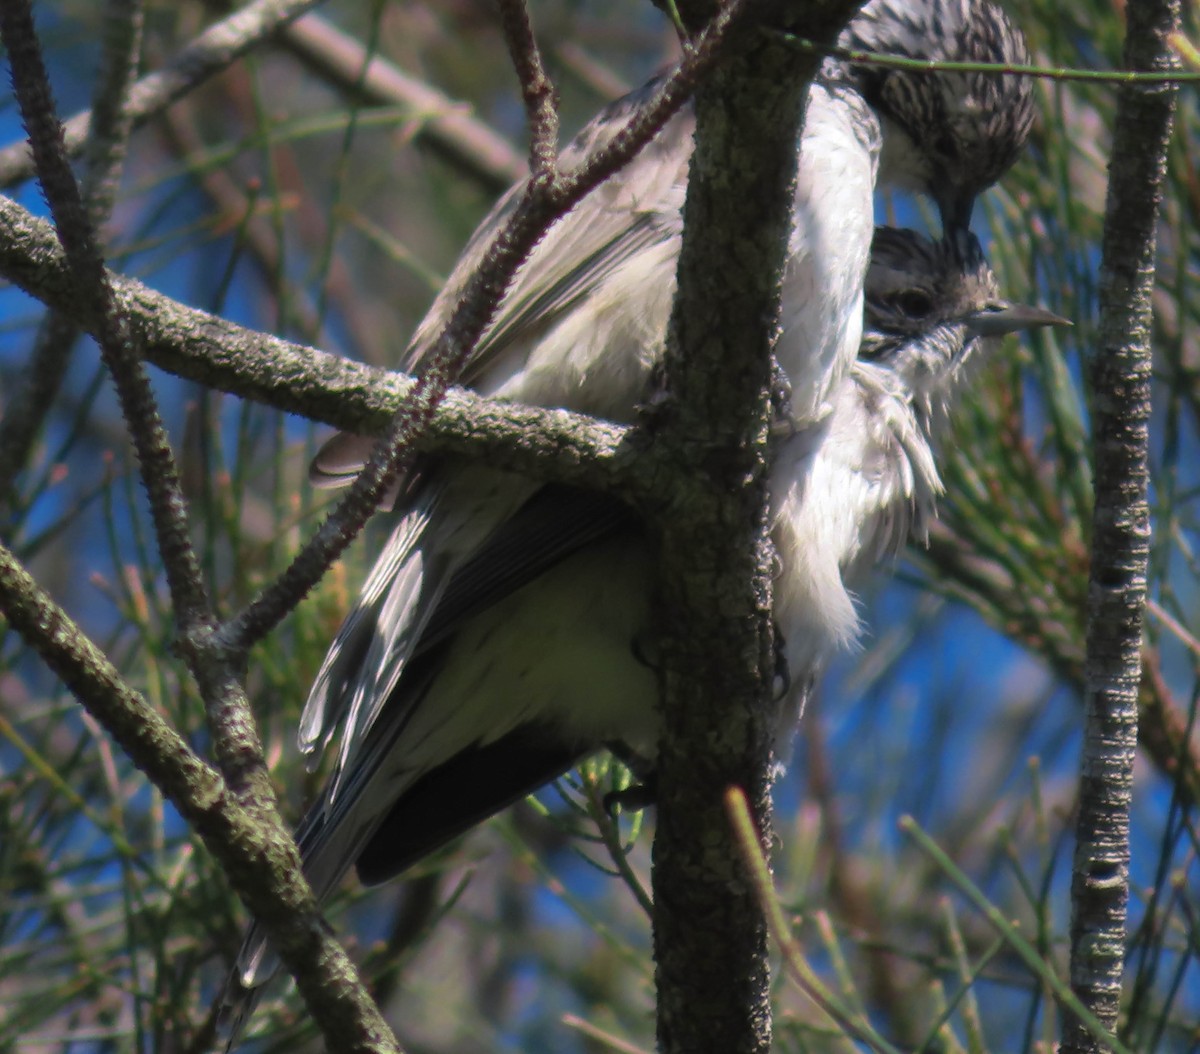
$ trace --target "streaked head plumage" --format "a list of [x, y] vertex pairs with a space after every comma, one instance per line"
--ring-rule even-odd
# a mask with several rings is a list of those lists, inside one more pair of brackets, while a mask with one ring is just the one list
[[985, 342], [1009, 332], [1048, 325], [1069, 325], [1068, 321], [1044, 309], [1014, 304], [1000, 295], [998, 282], [974, 233], [960, 228], [935, 241], [911, 230], [877, 226], [865, 286], [865, 324], [860, 359], [890, 368], [910, 389], [918, 390], [947, 385], [961, 373], [960, 367]]
[[[898, 180], [931, 194], [938, 203], [945, 229], [968, 226], [974, 199], [1011, 168], [1029, 137], [1035, 115], [1032, 84], [1028, 76], [990, 72], [932, 72], [833, 62], [828, 66], [851, 78], [894, 133], [885, 137], [884, 164]], [[1024, 34], [994, 0], [870, 0], [850, 23], [837, 42], [843, 47], [926, 61], [1027, 66], [1030, 58]]]

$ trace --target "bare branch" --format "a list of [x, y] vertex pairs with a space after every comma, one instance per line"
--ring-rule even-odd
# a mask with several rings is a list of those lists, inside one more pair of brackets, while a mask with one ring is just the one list
[[[771, 842], [770, 768], [779, 701], [773, 701], [774, 637], [771, 618], [773, 557], [768, 532], [765, 441], [774, 350], [780, 322], [782, 277], [789, 239], [805, 93], [817, 66], [768, 34], [745, 33], [738, 41], [742, 48], [697, 89], [697, 144], [691, 160], [676, 294], [668, 337], [666, 368], [670, 398], [656, 428], [657, 449], [674, 470], [650, 526], [658, 546], [662, 709], [663, 724], [657, 754], [658, 820], [654, 847], [655, 949], [659, 1048], [668, 1054], [701, 1050], [755, 1053], [771, 1048], [770, 976], [764, 915], [745, 862], [734, 852], [722, 794], [739, 787], [750, 802], [765, 846]], [[834, 36], [857, 6], [850, 0], [806, 8], [806, 22], [818, 36]], [[782, 6], [746, 4], [737, 15], [783, 18]]]
[[336, 558], [343, 552], [377, 508], [391, 482], [402, 472], [418, 438], [428, 431], [438, 404], [460, 373], [516, 273], [549, 226], [636, 154], [680, 108], [703, 74], [717, 61], [723, 41], [746, 4], [734, 3], [722, 9], [672, 75], [665, 79], [654, 97], [606, 145], [577, 169], [554, 180], [528, 180], [512, 214], [496, 233], [429, 353], [427, 367], [410, 391], [404, 407], [395, 418], [354, 483], [286, 571], [227, 626], [222, 639], [239, 650], [265, 635], [313, 586]]
[[486, 124], [471, 115], [466, 104], [454, 100], [421, 81], [406, 74], [394, 64], [377, 55], [370, 55], [360, 42], [316, 14], [309, 14], [283, 29], [279, 42], [345, 90], [360, 92], [371, 102], [382, 105], [400, 105], [410, 107], [418, 124], [417, 138], [494, 193], [499, 193], [526, 175], [526, 165], [508, 142]]
[[[178, 376], [362, 435], [380, 435], [404, 402], [413, 379], [247, 329], [209, 313], [183, 305], [132, 280], [109, 272], [109, 279], [148, 361]], [[494, 402], [462, 389], [451, 389], [437, 410], [418, 448], [454, 452], [553, 481], [573, 483], [630, 496], [623, 481], [630, 473], [629, 429], [563, 411]], [[0, 275], [64, 313], [69, 312], [80, 326], [90, 330], [98, 324], [74, 294], [74, 286], [51, 226], [0, 196]]]
[[[131, 126], [126, 106], [130, 86], [135, 82], [142, 35], [143, 12], [140, 0], [108, 0], [104, 17], [104, 44], [100, 71], [93, 95], [93, 109], [97, 117], [90, 130], [85, 153], [84, 206], [94, 227], [100, 229], [108, 218], [121, 173]], [[72, 349], [79, 334], [77, 325], [61, 315], [50, 311], [39, 328], [19, 393], [11, 400], [0, 423], [0, 495], [14, 496], [11, 489], [17, 474], [25, 468], [35, 440], [65, 377]]]
[[[295, 844], [270, 804], [273, 823], [263, 823], [263, 815], [244, 808], [218, 774], [203, 762], [145, 699], [131, 690], [105, 656], [43, 592], [7, 549], [0, 545], [0, 611], [179, 812], [222, 865], [237, 891], [268, 929], [282, 958], [290, 967], [318, 1023], [343, 1043], [339, 1049], [368, 1052], [397, 1051], [394, 1039], [359, 982], [353, 966], [323, 921], [303, 874]], [[272, 875], [270, 885], [261, 881], [264, 868]]]
[[[167, 67], [143, 78], [130, 94], [126, 115], [138, 127], [250, 50], [283, 25], [315, 6], [320, 0], [257, 0], [211, 27], [176, 55]], [[0, 150], [0, 187], [10, 187], [34, 176], [34, 169], [24, 143], [18, 142]], [[81, 152], [87, 139], [91, 116], [90, 112], [81, 112], [64, 123], [65, 149], [71, 157]]]
[[186, 509], [172, 452], [160, 421], [153, 392], [136, 351], [127, 324], [116, 303], [93, 226], [67, 156], [29, 6], [24, 0], [15, 0], [0, 11], [0, 30], [9, 58], [14, 85], [40, 181], [56, 223], [76, 291], [97, 323], [96, 335], [106, 365], [116, 385], [124, 416], [138, 455], [170, 587], [180, 623], [189, 633], [207, 620], [208, 605], [186, 523]]
[[510, 55], [519, 80], [530, 128], [530, 168], [534, 179], [554, 178], [557, 163], [559, 122], [555, 89], [545, 69], [533, 30], [527, 6], [523, 0], [500, 0], [501, 20]]
[[[1116, 1032], [1122, 987], [1129, 878], [1129, 831], [1149, 547], [1148, 458], [1152, 358], [1150, 342], [1157, 225], [1176, 95], [1172, 84], [1123, 87], [1117, 105], [1102, 251], [1101, 296], [1101, 348], [1092, 363], [1095, 492], [1085, 672], [1086, 719], [1072, 885], [1071, 984], [1081, 1001], [1109, 1031]], [[1169, 72], [1178, 66], [1169, 37], [1180, 29], [1180, 7], [1177, 0], [1138, 0], [1129, 4], [1124, 64], [1131, 70]], [[1070, 1052], [1098, 1052], [1109, 1048], [1070, 1013], [1064, 1017], [1062, 1050]]]

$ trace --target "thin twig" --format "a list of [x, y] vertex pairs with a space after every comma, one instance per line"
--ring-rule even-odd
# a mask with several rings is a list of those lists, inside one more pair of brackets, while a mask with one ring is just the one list
[[1200, 82], [1200, 72], [1190, 73], [1178, 69], [1171, 71], [1104, 71], [1067, 67], [975, 62], [957, 62], [914, 59], [834, 46], [824, 46], [809, 39], [788, 34], [780, 34], [792, 45], [812, 53], [834, 57], [854, 64], [897, 69], [920, 73], [985, 73], [1023, 75], [1048, 80], [1102, 83], [1118, 85], [1180, 85]]
[[[122, 169], [131, 125], [126, 104], [131, 85], [135, 82], [144, 21], [141, 0], [109, 0], [105, 8], [102, 58], [93, 96], [94, 119], [85, 148], [84, 207], [94, 227], [100, 229], [109, 216]], [[12, 489], [16, 475], [26, 467], [33, 444], [65, 378], [72, 349], [80, 333], [77, 324], [57, 312], [48, 312], [39, 327], [19, 392], [10, 400], [0, 424], [0, 493], [16, 506]]]
[[[273, 827], [264, 827], [261, 816], [244, 809], [215, 770], [204, 763], [143, 697], [131, 689], [105, 656], [49, 598], [7, 549], [0, 545], [0, 608], [8, 621], [165, 796], [213, 854], [256, 916], [264, 921], [287, 965], [304, 964], [305, 970], [296, 970], [298, 985], [328, 1037], [336, 1028], [342, 1050], [395, 1052], [398, 1048], [370, 1000], [353, 998], [349, 990], [363, 991], [347, 956], [320, 917], [310, 889], [304, 881], [295, 845], [276, 817]], [[267, 860], [276, 879], [268, 889], [259, 878]]]
[[647, 105], [635, 113], [607, 145], [573, 171], [551, 181], [528, 181], [509, 220], [498, 230], [430, 352], [427, 369], [410, 390], [405, 408], [396, 416], [352, 486], [284, 573], [220, 631], [220, 643], [239, 651], [261, 638], [304, 597], [361, 530], [391, 483], [405, 468], [400, 452], [409, 458], [416, 440], [427, 432], [438, 405], [461, 371], [517, 271], [551, 223], [575, 206], [584, 196], [631, 159], [682, 106], [698, 81], [717, 59], [724, 36], [747, 5], [746, 0], [738, 0], [723, 9]]
[[469, 107], [404, 72], [393, 63], [377, 55], [368, 55], [362, 43], [316, 14], [309, 14], [286, 27], [279, 37], [280, 43], [344, 90], [358, 92], [373, 104], [406, 106], [411, 109], [417, 141], [437, 152], [492, 193], [498, 194], [526, 175], [527, 166], [508, 141], [469, 113]]
[[536, 40], [525, 0], [500, 0], [501, 23], [508, 48], [519, 82], [530, 128], [530, 169], [534, 179], [553, 179], [557, 165], [559, 122], [555, 89], [546, 71]]
[[125, 419], [138, 456], [170, 588], [181, 625], [190, 632], [207, 622], [208, 605], [195, 554], [191, 546], [177, 468], [157, 411], [156, 401], [134, 346], [128, 325], [118, 308], [78, 183], [71, 169], [27, 0], [14, 0], [0, 9], [0, 32], [8, 52], [14, 86], [36, 167], [79, 297], [89, 305], [89, 314], [97, 320], [97, 336], [105, 363], [113, 376]]
[[[224, 69], [290, 20], [298, 17], [317, 4], [320, 0], [257, 0], [209, 28], [178, 53], [166, 67], [141, 79], [130, 94], [126, 115], [137, 128], [208, 78]], [[10, 187], [34, 176], [34, 167], [22, 140], [0, 150], [0, 187]], [[70, 157], [79, 154], [87, 139], [91, 113], [84, 110], [64, 123], [65, 149]]]

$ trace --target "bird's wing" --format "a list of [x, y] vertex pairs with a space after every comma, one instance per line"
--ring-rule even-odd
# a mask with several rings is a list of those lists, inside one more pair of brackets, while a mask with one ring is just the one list
[[[628, 260], [663, 237], [663, 226], [676, 233], [695, 124], [689, 109], [674, 116], [659, 134], [620, 171], [619, 178], [607, 180], [552, 226], [517, 274], [457, 382], [491, 394], [520, 369], [525, 353], [543, 331], [589, 295]], [[414, 335], [402, 367], [407, 373], [417, 373], [427, 365], [435, 342], [500, 228], [519, 205], [526, 184], [514, 186], [481, 223]], [[628, 118], [654, 94], [657, 80], [610, 105], [586, 126], [562, 152], [562, 168], [569, 171], [612, 140]], [[318, 486], [343, 486], [361, 469], [374, 443], [368, 438], [341, 433], [327, 442], [314, 460], [310, 478]]]
[[[585, 752], [584, 743], [558, 732], [544, 705], [515, 695], [490, 724], [466, 713], [480, 693], [449, 688], [430, 702], [430, 691], [444, 675], [493, 677], [491, 667], [466, 671], [478, 651], [474, 636], [449, 658], [456, 636], [495, 603], [508, 600], [510, 606], [472, 629], [483, 640], [496, 631], [522, 634], [507, 622], [561, 619], [569, 627], [589, 618], [590, 597], [570, 573], [550, 577], [551, 587], [517, 605], [510, 598], [582, 550], [592, 576], [614, 577], [613, 592], [632, 594], [635, 610], [642, 601], [635, 584], [644, 583], [643, 556], [629, 511], [612, 500], [567, 487], [549, 486], [537, 492], [442, 583], [421, 632], [413, 635], [402, 670], [371, 678], [371, 689], [358, 691], [348, 709], [342, 747], [335, 773], [296, 831], [307, 877], [319, 900], [327, 896], [356, 861], [365, 882], [383, 881], [485, 818], [561, 774]], [[235, 971], [239, 985], [249, 989], [267, 979], [278, 966], [257, 923], [251, 925]], [[598, 542], [632, 554], [633, 567], [608, 575], [614, 557], [602, 552], [592, 560], [589, 547]], [[652, 687], [641, 685], [619, 704], [651, 710]], [[510, 670], [499, 669], [489, 691], [511, 692], [517, 683]], [[617, 617], [615, 634], [620, 649], [627, 643], [624, 617]], [[314, 723], [308, 732], [318, 742], [334, 731]], [[409, 541], [408, 525], [402, 522], [393, 536]], [[387, 560], [402, 578], [406, 560]], [[386, 587], [384, 575], [372, 575], [372, 587]], [[502, 648], [502, 663], [522, 661]], [[620, 664], [601, 662], [605, 677]], [[576, 657], [566, 652], [562, 667], [572, 667]], [[370, 659], [362, 667], [375, 673]]]
[[[576, 550], [629, 524], [633, 513], [612, 498], [556, 484], [539, 488], [504, 476], [510, 484], [502, 509], [475, 507], [474, 518], [499, 522], [484, 538], [471, 538], [467, 554], [422, 545], [443, 496], [439, 489], [399, 521], [379, 555], [355, 605], [339, 631], [314, 682], [301, 721], [298, 738], [301, 750], [316, 761], [344, 719], [345, 726], [333, 790], [374, 724], [380, 708], [389, 697], [410, 658], [452, 634], [463, 621], [527, 583]], [[501, 518], [520, 492], [534, 494], [512, 517]]]
[[[299, 725], [298, 743], [302, 752], [310, 757], [310, 766], [314, 766], [344, 716], [355, 695], [346, 689], [367, 672], [366, 657], [379, 630], [381, 614], [394, 589], [414, 601], [424, 582], [426, 568], [418, 546], [429, 524], [429, 509], [435, 498], [431, 497], [400, 520], [381, 550], [353, 607], [343, 622], [316, 676]], [[411, 625], [392, 627], [392, 639], [417, 628]]]
[[[424, 482], [418, 504], [401, 516], [379, 554], [361, 594], [326, 656], [302, 715], [298, 739], [302, 750], [316, 758], [341, 727], [338, 761], [330, 783], [330, 802], [334, 801], [364, 742], [372, 733], [380, 711], [393, 692], [432, 618], [438, 613], [443, 593], [464, 566], [482, 569], [478, 553], [499, 526], [509, 519], [540, 485], [523, 477], [472, 465], [458, 466], [453, 473], [438, 473]], [[466, 598], [471, 591], [460, 584], [453, 594], [476, 611], [480, 603]]]
[[465, 832], [560, 776], [580, 761], [585, 752], [543, 724], [527, 723], [493, 742], [472, 744], [426, 774], [393, 803], [382, 822], [356, 857], [355, 867], [361, 881], [371, 886], [387, 881]]
[[[306, 871], [320, 896], [366, 851], [362, 872], [367, 880], [380, 881], [557, 775], [619, 727], [637, 750], [657, 738], [653, 703], [655, 676], [637, 657], [632, 641], [648, 619], [647, 548], [627, 514], [614, 516], [603, 534], [596, 527], [591, 495], [564, 493], [561, 503], [539, 494], [516, 516], [544, 520], [551, 511], [586, 521], [581, 530], [564, 532], [568, 538], [592, 537], [588, 544], [537, 553], [517, 549], [501, 577], [486, 573], [481, 580], [499, 587], [486, 605], [477, 597], [460, 604], [472, 591], [459, 580], [442, 592], [443, 604], [455, 610], [436, 614], [420, 650], [409, 659], [403, 678], [388, 696], [335, 797], [328, 792], [302, 842]], [[508, 543], [503, 531], [480, 552], [481, 565], [501, 556]], [[460, 574], [472, 576], [469, 563]]]
[[447, 562], [427, 552], [421, 543], [430, 524], [431, 503], [424, 503], [401, 518], [379, 554], [362, 591], [335, 638], [314, 681], [300, 721], [298, 743], [313, 769], [337, 729], [344, 725], [337, 767], [331, 781], [335, 793], [344, 767], [370, 729], [374, 719], [374, 700], [391, 688], [420, 637], [425, 618], [431, 613], [446, 580]]
[[499, 526], [449, 583], [422, 634], [419, 651], [433, 647], [455, 631], [462, 622], [531, 581], [580, 548], [633, 524], [633, 512], [626, 506], [605, 495], [556, 484], [542, 486], [516, 514]]
[[[528, 261], [519, 269], [492, 322], [485, 331], [460, 381], [485, 392], [498, 386], [488, 380], [488, 368], [511, 342], [518, 340], [527, 345], [551, 321], [583, 297], [654, 236], [664, 214], [677, 217], [691, 153], [694, 122], [690, 108], [676, 115], [616, 176], [602, 183], [549, 229]], [[500, 228], [518, 205], [526, 187], [521, 183], [508, 192], [479, 227], [414, 336], [405, 366], [414, 373], [425, 363], [434, 342]], [[562, 150], [561, 167], [565, 172], [584, 164], [587, 158], [610, 143], [631, 115], [654, 95], [658, 79], [606, 107]]]
[[[462, 541], [447, 554], [446, 530], [470, 533], [480, 542], [528, 493], [530, 488], [507, 483], [491, 503], [477, 495], [458, 500], [468, 489], [461, 483], [453, 484], [454, 494], [443, 494], [436, 475], [422, 486], [419, 505], [404, 517], [381, 552], [360, 599], [336, 639], [317, 678], [303, 716], [300, 733], [302, 750], [317, 753], [345, 718], [339, 773], [348, 765], [400, 675], [437, 605], [444, 585], [472, 553], [472, 545]], [[691, 114], [681, 114], [623, 170], [621, 180], [606, 182], [551, 228], [531, 259], [522, 267], [464, 372], [462, 381], [492, 392], [521, 368], [528, 348], [546, 328], [590, 294], [632, 257], [663, 237], [662, 224], [677, 226], [692, 132]], [[405, 368], [416, 372], [426, 363], [433, 342], [500, 225], [515, 208], [523, 188], [511, 189], [480, 227], [414, 337]], [[456, 607], [475, 608], [528, 574], [512, 557], [520, 545], [513, 541], [493, 568], [476, 558], [468, 575], [458, 578], [457, 603], [440, 610], [441, 625], [454, 623]], [[614, 104], [587, 126], [563, 152], [563, 168], [576, 165], [607, 142], [654, 89], [651, 85]], [[361, 467], [373, 444], [369, 439], [344, 433], [331, 438], [313, 462], [312, 478], [321, 485], [347, 483]], [[545, 552], [569, 551], [587, 540], [586, 533], [574, 539], [544, 520]], [[487, 481], [468, 473], [489, 494], [496, 489], [494, 472]], [[475, 530], [466, 530], [461, 521], [474, 516]], [[437, 536], [437, 546], [422, 545], [423, 539]], [[460, 522], [447, 525], [447, 515]]]

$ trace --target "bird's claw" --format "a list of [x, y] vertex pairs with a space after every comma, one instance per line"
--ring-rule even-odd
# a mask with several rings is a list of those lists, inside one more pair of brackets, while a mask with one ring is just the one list
[[651, 779], [644, 782], [633, 784], [620, 790], [611, 791], [605, 794], [602, 800], [603, 808], [615, 820], [619, 811], [626, 812], [641, 811], [656, 804], [657, 800], [656, 780]]

